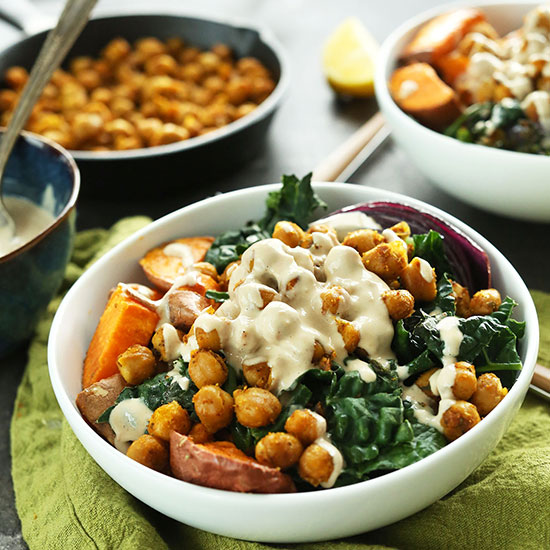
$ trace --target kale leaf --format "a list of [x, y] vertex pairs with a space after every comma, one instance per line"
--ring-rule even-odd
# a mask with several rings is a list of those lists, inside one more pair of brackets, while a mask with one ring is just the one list
[[212, 244], [205, 257], [205, 261], [214, 265], [220, 274], [228, 264], [238, 259], [246, 249], [256, 242], [271, 237], [274, 227], [278, 221], [285, 220], [293, 221], [305, 229], [315, 209], [319, 207], [326, 208], [326, 204], [318, 197], [311, 187], [311, 173], [300, 179], [293, 175], [283, 175], [282, 180], [282, 187], [278, 190], [269, 193], [266, 202], [266, 211], [263, 218], [258, 222], [250, 222], [240, 229], [228, 231], [217, 237]]
[[422, 258], [429, 262], [431, 266], [435, 269], [438, 278], [444, 275], [445, 273], [452, 274], [452, 269], [445, 253], [444, 244], [444, 239], [442, 235], [435, 231], [431, 230], [427, 233], [423, 234], [416, 234], [412, 236], [414, 244], [414, 256]]
[[[291, 386], [279, 396], [283, 406], [283, 410], [275, 423], [264, 428], [249, 429], [234, 421], [231, 428], [233, 440], [237, 446], [246, 452], [251, 452], [258, 441], [268, 433], [283, 430], [287, 419], [294, 410], [307, 407], [313, 409], [320, 403], [327, 422], [327, 429], [333, 443], [341, 452], [346, 462], [346, 466], [337, 480], [336, 485], [340, 486], [374, 477], [384, 471], [395, 470], [416, 461], [446, 445], [445, 439], [435, 429], [418, 424], [412, 413], [408, 413], [401, 397], [401, 390], [394, 364], [388, 370], [373, 362], [369, 364], [376, 374], [375, 382], [365, 383], [356, 371], [347, 372], [340, 366], [333, 364], [333, 370], [327, 372], [316, 369], [307, 370]], [[291, 474], [300, 488], [306, 490], [313, 489], [300, 479], [295, 470], [290, 470]], [[420, 434], [415, 442], [415, 434]]]

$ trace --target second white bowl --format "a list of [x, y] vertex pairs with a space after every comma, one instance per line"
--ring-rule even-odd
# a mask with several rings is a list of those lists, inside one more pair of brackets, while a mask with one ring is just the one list
[[452, 195], [479, 208], [510, 217], [541, 222], [550, 222], [550, 157], [496, 149], [481, 145], [464, 143], [429, 129], [418, 122], [401, 110], [393, 100], [388, 89], [388, 81], [393, 71], [398, 65], [398, 59], [405, 45], [409, 42], [420, 27], [437, 15], [466, 5], [479, 7], [501, 35], [521, 26], [523, 16], [540, 3], [498, 2], [477, 2], [445, 5], [425, 12], [405, 22], [388, 37], [381, 48], [375, 81], [375, 89], [380, 108], [390, 126], [397, 143], [406, 151], [413, 162], [426, 177], [437, 186]]

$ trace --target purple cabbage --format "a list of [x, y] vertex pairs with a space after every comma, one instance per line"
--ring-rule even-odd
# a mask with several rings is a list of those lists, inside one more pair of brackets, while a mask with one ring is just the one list
[[446, 222], [430, 213], [426, 212], [405, 204], [380, 201], [375, 201], [348, 206], [333, 214], [355, 211], [360, 211], [371, 217], [385, 229], [401, 221], [406, 221], [409, 225], [413, 234], [427, 233], [430, 229], [442, 234], [445, 249], [445, 253], [453, 271], [454, 278], [461, 284], [467, 287], [472, 294], [479, 290], [491, 287], [491, 269], [489, 259], [486, 253], [459, 229], [450, 225]]

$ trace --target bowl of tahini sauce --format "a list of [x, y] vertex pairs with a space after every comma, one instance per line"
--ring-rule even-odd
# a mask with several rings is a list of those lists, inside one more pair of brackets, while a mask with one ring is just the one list
[[51, 141], [29, 133], [23, 133], [16, 144], [6, 167], [2, 189], [4, 203], [15, 222], [15, 236], [5, 228], [0, 228], [0, 357], [12, 352], [32, 335], [40, 316], [61, 284], [72, 247], [75, 222], [75, 205], [80, 185], [80, 175], [74, 161], [67, 151]]

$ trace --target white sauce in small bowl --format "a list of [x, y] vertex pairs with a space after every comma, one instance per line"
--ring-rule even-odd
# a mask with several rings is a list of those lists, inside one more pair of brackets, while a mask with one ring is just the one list
[[0, 257], [6, 255], [27, 243], [37, 236], [54, 222], [55, 218], [52, 214], [25, 198], [13, 196], [5, 196], [3, 199], [6, 208], [15, 222], [16, 232], [13, 238], [7, 226], [0, 226]]

